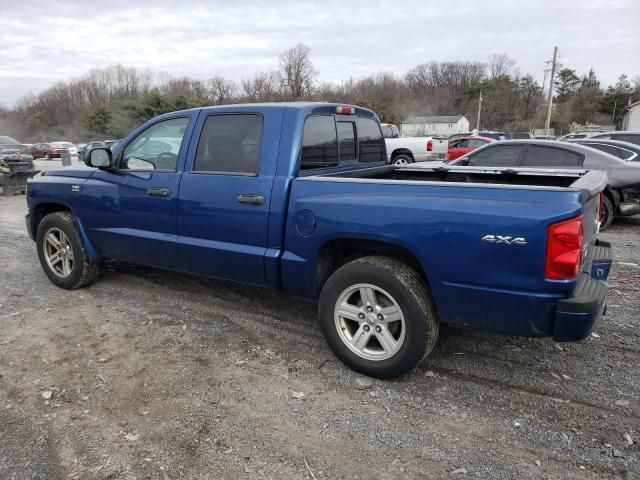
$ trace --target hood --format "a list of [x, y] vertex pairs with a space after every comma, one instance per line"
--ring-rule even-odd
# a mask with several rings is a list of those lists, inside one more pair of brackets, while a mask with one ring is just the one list
[[75, 166], [64, 167], [59, 169], [47, 171], [42, 173], [42, 175], [47, 176], [59, 176], [66, 177], [83, 178], [85, 179], [90, 177], [97, 169], [82, 165], [73, 165]]

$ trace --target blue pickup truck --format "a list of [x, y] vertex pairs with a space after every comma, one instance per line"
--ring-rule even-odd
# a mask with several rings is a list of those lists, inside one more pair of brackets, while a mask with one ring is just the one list
[[211, 107], [174, 112], [154, 118], [134, 131], [113, 150], [98, 147], [85, 154], [85, 165], [45, 172], [29, 182], [27, 226], [46, 276], [59, 287], [73, 289], [94, 283], [105, 261], [118, 260], [263, 286], [319, 303], [319, 324], [332, 350], [349, 368], [380, 379], [401, 375], [414, 367], [435, 346], [440, 324], [527, 336], [550, 336], [559, 341], [578, 341], [588, 336], [604, 312], [611, 256], [609, 244], [596, 240], [600, 195], [606, 184], [606, 175], [599, 172], [460, 167], [434, 168], [389, 165], [378, 117], [366, 108], [325, 103], [276, 103]]

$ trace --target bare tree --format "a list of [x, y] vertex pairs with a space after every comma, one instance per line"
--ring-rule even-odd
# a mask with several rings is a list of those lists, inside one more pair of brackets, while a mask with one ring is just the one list
[[220, 76], [215, 76], [211, 78], [207, 82], [208, 93], [214, 105], [229, 103], [236, 94], [237, 92], [237, 85], [232, 81], [226, 79]]
[[279, 71], [282, 89], [286, 96], [295, 101], [310, 95], [312, 91], [317, 72], [314, 68], [309, 58], [310, 50], [305, 44], [299, 43], [294, 47], [284, 52], [280, 55], [280, 71]]
[[515, 61], [504, 54], [494, 54], [489, 57], [489, 78], [493, 79], [510, 74], [512, 69], [516, 63]]
[[242, 90], [246, 100], [255, 102], [258, 101], [272, 101], [277, 100], [279, 95], [278, 81], [278, 74], [275, 72], [270, 72], [268, 73], [262, 72], [257, 74], [251, 79], [244, 80], [242, 83]]

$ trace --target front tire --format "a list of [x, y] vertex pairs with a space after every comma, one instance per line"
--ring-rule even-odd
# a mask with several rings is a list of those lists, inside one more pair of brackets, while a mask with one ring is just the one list
[[62, 288], [72, 290], [94, 283], [100, 274], [100, 264], [91, 261], [87, 254], [76, 225], [75, 217], [69, 212], [57, 212], [45, 216], [38, 225], [36, 241], [40, 263], [45, 273], [52, 282]]
[[43, 158], [43, 159], [48, 161], [49, 159], [50, 161], [50, 157], [48, 153], [45, 153], [44, 157]]
[[609, 228], [614, 218], [615, 214], [615, 208], [613, 202], [605, 195], [603, 195], [602, 204], [602, 218], [601, 222], [600, 231], [603, 231]]
[[438, 336], [439, 324], [427, 285], [417, 272], [405, 264], [394, 259], [380, 256], [369, 256], [352, 261], [341, 267], [332, 274], [322, 289], [319, 308], [319, 319], [324, 336], [335, 355], [353, 370], [375, 378], [391, 378], [400, 376], [411, 370], [433, 349]]

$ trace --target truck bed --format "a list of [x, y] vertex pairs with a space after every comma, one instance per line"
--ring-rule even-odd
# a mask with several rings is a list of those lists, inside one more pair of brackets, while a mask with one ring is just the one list
[[343, 178], [400, 181], [405, 182], [455, 183], [469, 184], [525, 186], [552, 187], [566, 188], [570, 187], [591, 189], [600, 183], [601, 177], [592, 176], [585, 178], [587, 171], [580, 169], [539, 169], [527, 168], [471, 167], [409, 165], [407, 166], [388, 166], [331, 174], [326, 176]]
[[[578, 280], [556, 281], [545, 278], [545, 261], [547, 245], [547, 230], [552, 224], [581, 215], [587, 220], [584, 231], [585, 251], [582, 266], [584, 274], [589, 273], [596, 244], [598, 198], [606, 183], [606, 174], [597, 171], [484, 168], [472, 167], [382, 166], [321, 175], [312, 175], [293, 179], [289, 212], [305, 212], [305, 216], [291, 215], [288, 219], [282, 269], [283, 289], [305, 297], [313, 297], [317, 272], [303, 260], [311, 258], [335, 238], [357, 239], [364, 249], [370, 240], [397, 245], [416, 256], [432, 290], [440, 319], [445, 324], [524, 335], [553, 335], [553, 320], [557, 300], [572, 296]], [[482, 239], [495, 236], [521, 239], [521, 245], [490, 243]], [[300, 282], [304, 271], [308, 281]], [[304, 241], [300, 241], [299, 231], [304, 233]], [[501, 309], [490, 308], [501, 304]]]

